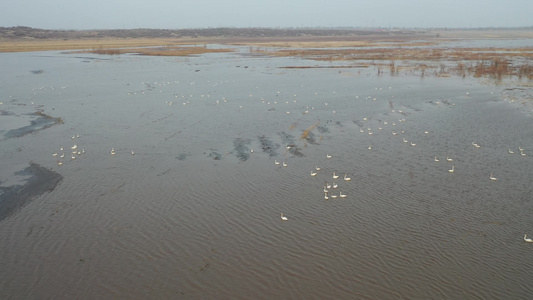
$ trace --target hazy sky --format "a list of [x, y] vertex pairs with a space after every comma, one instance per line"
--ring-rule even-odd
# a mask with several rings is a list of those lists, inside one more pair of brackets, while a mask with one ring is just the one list
[[533, 25], [533, 0], [346, 0], [174, 0], [4, 0], [0, 0], [0, 26], [26, 26], [49, 29], [111, 29], [134, 28], [164, 28], [168, 29], [219, 27], [313, 27], [319, 26], [389, 27], [512, 27]]

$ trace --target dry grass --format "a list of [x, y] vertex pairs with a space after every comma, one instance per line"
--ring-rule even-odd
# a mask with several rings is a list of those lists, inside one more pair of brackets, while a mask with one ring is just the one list
[[[504, 76], [517, 76], [521, 78], [533, 79], [533, 67], [529, 63], [533, 58], [533, 48], [436, 48], [366, 47], [362, 49], [355, 48], [349, 49], [308, 49], [254, 50], [255, 52], [267, 55], [286, 57], [298, 57], [320, 61], [335, 61], [358, 62], [358, 64], [350, 67], [357, 67], [373, 65], [377, 67], [378, 75], [384, 74], [386, 70], [393, 76], [401, 72], [419, 72], [421, 77], [429, 75], [428, 71], [433, 69], [432, 75], [442, 77], [453, 75], [458, 75], [462, 76], [471, 75], [475, 77], [490, 76], [500, 79]], [[457, 66], [449, 66], [452, 62], [457, 62]], [[288, 66], [287, 68], [298, 68], [298, 66]], [[324, 68], [328, 66], [318, 66], [315, 68]], [[330, 66], [333, 68], [342, 66]], [[403, 62], [402, 64], [396, 62]]]
[[170, 47], [159, 47], [143, 48], [103, 49], [97, 49], [80, 51], [84, 53], [89, 53], [111, 55], [126, 54], [126, 53], [143, 55], [158, 56], [178, 56], [197, 55], [207, 53], [232, 52], [234, 50], [223, 48], [214, 49], [205, 47], [197, 47], [187, 46], [181, 47], [174, 46]]

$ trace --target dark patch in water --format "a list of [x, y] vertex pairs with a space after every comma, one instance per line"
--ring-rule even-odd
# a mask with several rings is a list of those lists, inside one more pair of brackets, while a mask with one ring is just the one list
[[263, 135], [264, 136], [259, 136], [258, 138], [262, 148], [263, 152], [267, 153], [270, 157], [276, 156], [279, 154], [275, 151], [281, 146], [279, 145], [280, 144], [274, 143], [265, 136]]
[[248, 146], [249, 145], [251, 144], [251, 140], [249, 139], [236, 138], [233, 143], [237, 158], [241, 161], [246, 161], [250, 156], [250, 150]]
[[284, 132], [280, 132], [282, 133], [279, 133], [280, 138], [283, 144], [288, 145], [295, 144], [295, 137], [291, 135]]
[[35, 115], [39, 116], [36, 120], [31, 120], [30, 125], [15, 129], [9, 131], [4, 135], [5, 139], [16, 137], [21, 137], [27, 134], [35, 132], [44, 129], [48, 128], [54, 125], [63, 123], [62, 118], [54, 118], [40, 112], [37, 112], [29, 115]]
[[325, 126], [321, 125], [317, 127], [317, 130], [320, 131], [318, 132], [323, 134], [325, 133], [329, 133], [330, 131], [328, 130], [330, 129]]
[[305, 138], [309, 143], [314, 145], [318, 145], [318, 142], [316, 140], [316, 135], [314, 133], [310, 132], [309, 133]]
[[185, 160], [189, 155], [190, 157], [190, 154], [182, 153], [180, 154], [175, 158], [181, 161]]
[[32, 162], [29, 167], [15, 174], [20, 175], [32, 175], [23, 186], [18, 185], [7, 187], [0, 187], [0, 221], [15, 213], [38, 196], [48, 191], [52, 191], [63, 178], [63, 176]]
[[222, 154], [219, 153], [215, 151], [211, 151], [208, 155], [208, 157], [210, 157], [214, 159], [215, 160], [221, 160], [222, 158]]
[[32, 70], [31, 73], [34, 74], [41, 74], [45, 71], [41, 69], [36, 69], [38, 70]]

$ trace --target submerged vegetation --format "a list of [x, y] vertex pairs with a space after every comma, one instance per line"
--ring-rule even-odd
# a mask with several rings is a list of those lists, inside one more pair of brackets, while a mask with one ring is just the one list
[[[482, 77], [486, 76], [500, 79], [504, 76], [515, 76], [519, 78], [533, 79], [533, 66], [531, 62], [533, 58], [533, 48], [527, 48], [430, 48], [408, 47], [403, 43], [396, 46], [388, 45], [384, 47], [377, 44], [365, 47], [342, 49], [337, 48], [317, 49], [283, 49], [279, 50], [273, 49], [256, 49], [255, 52], [269, 55], [285, 57], [299, 57], [312, 60], [334, 62], [345, 61], [343, 66], [332, 65], [331, 67], [354, 67], [359, 68], [375, 65], [379, 76], [387, 71], [392, 76], [397, 75], [401, 72], [408, 73], [418, 72], [421, 77], [431, 75], [444, 77], [452, 75]], [[308, 66], [289, 66], [285, 68], [313, 68]], [[349, 66], [350, 62], [356, 62], [355, 66]], [[328, 66], [315, 66], [320, 69]]]

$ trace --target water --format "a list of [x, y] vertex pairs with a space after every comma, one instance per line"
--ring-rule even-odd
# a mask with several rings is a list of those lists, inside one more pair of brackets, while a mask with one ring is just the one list
[[[0, 223], [1, 298], [72, 298], [83, 299], [210, 298], [257, 299], [288, 298], [325, 299], [501, 298], [526, 299], [533, 291], [528, 281], [533, 277], [532, 247], [523, 241], [524, 232], [533, 235], [532, 194], [533, 121], [530, 108], [508, 100], [501, 87], [467, 79], [377, 75], [374, 69], [279, 69], [287, 65], [316, 65], [320, 63], [284, 58], [251, 57], [244, 51], [236, 54], [220, 54], [183, 58], [65, 54], [57, 52], [2, 54], [0, 119], [1, 129], [0, 178], [3, 187], [23, 184], [27, 174], [20, 172], [32, 161], [63, 175], [63, 181], [52, 191], [41, 195]], [[9, 130], [31, 125], [37, 110], [65, 122], [17, 137], [6, 137]], [[348, 197], [325, 200], [323, 190], [326, 182], [340, 185], [328, 195], [343, 193]], [[74, 143], [86, 153], [71, 154]], [[306, 140], [301, 133], [315, 125]], [[309, 175], [318, 165], [321, 169], [316, 176]], [[287, 167], [275, 165], [274, 161], [287, 162]], [[518, 147], [524, 148], [527, 156], [521, 156]], [[345, 173], [352, 181], [341, 180]], [[280, 221], [282, 212], [289, 221]], [[488, 179], [492, 172], [498, 181]], [[341, 176], [334, 181], [333, 171]]]

